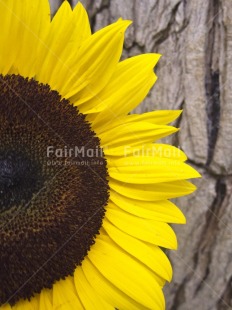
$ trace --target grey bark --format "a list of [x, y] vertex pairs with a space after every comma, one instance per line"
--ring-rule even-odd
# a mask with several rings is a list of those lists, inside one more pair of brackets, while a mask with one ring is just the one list
[[[217, 310], [232, 309], [232, 197], [231, 193], [232, 185], [232, 81], [232, 4], [231, 0], [98, 0], [81, 0], [89, 13], [92, 26], [94, 31], [121, 17], [134, 20], [133, 26], [128, 30], [123, 57], [127, 57], [144, 52], [157, 52], [163, 54], [159, 64], [156, 69], [159, 79], [149, 96], [137, 111], [149, 111], [155, 109], [184, 109], [183, 114], [176, 124], [181, 127], [180, 133], [166, 140], [181, 147], [188, 155], [190, 163], [202, 173], [203, 178], [195, 182], [198, 186], [198, 191], [194, 194], [176, 201], [187, 217], [187, 225], [173, 227], [178, 235], [179, 245], [178, 251], [169, 253], [174, 269], [174, 277], [172, 283], [166, 286], [165, 291], [168, 310], [190, 310], [194, 309], [207, 310]], [[60, 1], [53, 0], [54, 8], [58, 5]], [[72, 0], [73, 6], [78, 1]]]

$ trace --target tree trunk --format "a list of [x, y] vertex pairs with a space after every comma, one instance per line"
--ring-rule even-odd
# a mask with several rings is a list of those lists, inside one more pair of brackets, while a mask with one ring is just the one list
[[[232, 309], [232, 199], [231, 195], [232, 183], [232, 44], [232, 0], [95, 0], [82, 0], [90, 15], [92, 27], [94, 31], [116, 20], [121, 17], [135, 21], [127, 32], [123, 58], [146, 52], [157, 52], [163, 55], [156, 69], [159, 79], [149, 96], [137, 111], [147, 111], [161, 109], [184, 109], [183, 116], [175, 123], [182, 128], [180, 133], [165, 141], [171, 142], [182, 148], [188, 156], [190, 163], [202, 173], [203, 178], [195, 182], [198, 186], [198, 191], [194, 194], [176, 201], [187, 217], [187, 225], [179, 226], [174, 226], [179, 242], [178, 251], [169, 253], [174, 269], [174, 277], [172, 283], [164, 288], [167, 302], [167, 309], [178, 310], [192, 309], [207, 310], [217, 310]], [[53, 10], [60, 4], [58, 0], [53, 0]], [[73, 6], [78, 1], [72, 0]]]

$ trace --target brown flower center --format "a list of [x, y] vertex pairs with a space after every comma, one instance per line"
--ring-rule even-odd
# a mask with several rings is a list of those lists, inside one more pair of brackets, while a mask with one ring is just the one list
[[22, 298], [29, 298], [38, 293], [44, 288], [51, 288], [55, 281], [73, 274], [74, 270], [83, 260], [99, 232], [108, 199], [108, 186], [106, 161], [100, 147], [100, 142], [83, 115], [67, 100], [63, 99], [56, 91], [51, 91], [48, 85], [40, 84], [33, 79], [29, 80], [17, 75], [0, 76], [0, 250], [0, 305], [7, 303], [13, 304]]

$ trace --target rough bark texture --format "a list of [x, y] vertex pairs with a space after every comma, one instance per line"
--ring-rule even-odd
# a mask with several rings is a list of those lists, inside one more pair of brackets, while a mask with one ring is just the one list
[[[121, 17], [125, 19], [132, 19], [134, 23], [127, 33], [124, 54], [124, 58], [143, 52], [156, 52], [164, 54], [156, 70], [159, 79], [148, 98], [137, 111], [146, 111], [154, 109], [185, 109], [182, 116], [176, 124], [181, 127], [180, 133], [168, 140], [182, 148], [187, 154], [191, 164], [197, 168], [204, 177], [196, 182], [199, 188], [196, 194], [181, 199], [176, 202], [187, 216], [187, 225], [174, 227], [178, 235], [179, 245], [178, 251], [169, 254], [174, 268], [174, 277], [172, 283], [166, 286], [165, 291], [167, 303], [167, 309], [174, 310], [196, 309], [205, 310], [217, 310], [232, 309], [232, 183], [232, 69], [232, 0], [81, 0], [89, 12], [93, 30], [96, 30]], [[59, 0], [53, 0], [54, 10], [59, 4]], [[73, 5], [78, 1], [72, 0]]]

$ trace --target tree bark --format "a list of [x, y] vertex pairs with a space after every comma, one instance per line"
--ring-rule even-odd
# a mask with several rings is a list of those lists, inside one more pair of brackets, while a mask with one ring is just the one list
[[[173, 251], [169, 253], [174, 269], [173, 282], [165, 287], [165, 292], [168, 310], [191, 310], [197, 308], [201, 310], [217, 310], [232, 309], [232, 197], [231, 193], [232, 185], [232, 73], [232, 5], [231, 0], [98, 0], [81, 0], [89, 13], [93, 31], [98, 29], [116, 20], [120, 17], [133, 20], [133, 24], [127, 32], [123, 57], [127, 57], [146, 52], [155, 52], [163, 55], [155, 70], [159, 78], [155, 86], [143, 104], [136, 110], [137, 112], [161, 109], [184, 109], [183, 114], [175, 124], [181, 128], [180, 133], [166, 140], [182, 148], [188, 156], [190, 163], [202, 173], [203, 178], [195, 182], [198, 186], [198, 190], [195, 194], [175, 201], [187, 216], [187, 225], [179, 226], [174, 226], [179, 242], [178, 252]], [[52, 0], [54, 10], [58, 6], [60, 1]], [[77, 1], [73, 0], [71, 5], [75, 5]]]

